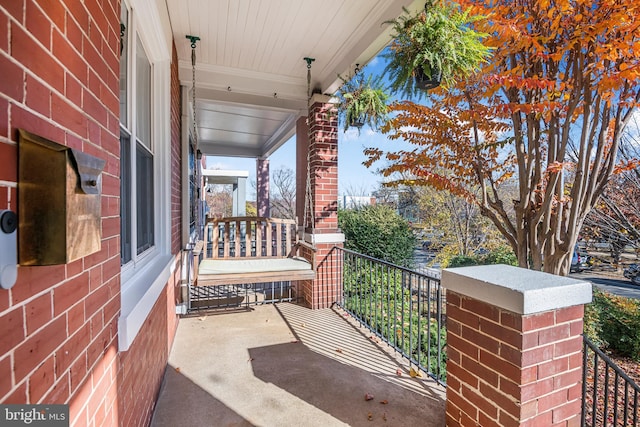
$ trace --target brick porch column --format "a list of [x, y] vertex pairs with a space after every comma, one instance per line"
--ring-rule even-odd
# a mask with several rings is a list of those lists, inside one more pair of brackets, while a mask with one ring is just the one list
[[297, 123], [297, 173], [297, 209], [299, 225], [304, 225], [304, 216], [305, 192], [307, 176], [307, 152], [310, 152], [309, 159], [311, 192], [315, 229], [311, 230], [309, 218], [304, 233], [306, 241], [313, 242], [316, 248], [315, 256], [316, 266], [316, 280], [300, 282], [299, 289], [305, 304], [312, 308], [321, 308], [328, 307], [340, 297], [341, 275], [335, 264], [335, 260], [328, 256], [334, 246], [343, 247], [344, 235], [339, 231], [337, 220], [338, 192], [338, 127], [336, 106], [330, 102], [330, 96], [315, 94], [312, 98], [308, 118], [301, 117]]
[[592, 290], [590, 283], [564, 277], [502, 265], [494, 265], [443, 270], [442, 283], [447, 290], [447, 395], [446, 414], [447, 426], [580, 426], [582, 374], [582, 339], [584, 304], [591, 302]]
[[256, 160], [257, 208], [257, 215], [263, 217], [270, 217], [270, 206], [269, 171], [269, 160], [260, 158]]

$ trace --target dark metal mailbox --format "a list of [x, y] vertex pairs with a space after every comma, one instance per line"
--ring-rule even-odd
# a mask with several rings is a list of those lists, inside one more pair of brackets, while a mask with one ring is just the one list
[[18, 260], [20, 265], [42, 265], [65, 264], [101, 250], [101, 173], [106, 161], [77, 150], [56, 143], [19, 129], [18, 210], [19, 217], [18, 240]]

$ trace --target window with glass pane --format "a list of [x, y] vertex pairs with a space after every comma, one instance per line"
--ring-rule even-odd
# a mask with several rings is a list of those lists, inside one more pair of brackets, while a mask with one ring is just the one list
[[127, 29], [129, 24], [128, 19], [128, 9], [123, 5], [121, 12], [120, 37], [120, 51], [121, 55], [120, 60], [120, 85], [119, 89], [120, 99], [120, 121], [125, 127], [129, 124], [127, 118], [128, 112], [128, 108], [127, 85], [128, 81], [127, 77], [128, 55], [128, 33]]
[[[131, 19], [123, 2], [123, 10], [121, 14], [122, 44], [121, 54], [120, 85], [121, 169], [121, 263], [125, 265], [131, 262], [135, 264], [137, 257], [154, 246], [155, 236], [154, 157], [153, 153], [151, 113], [152, 67], [140, 38], [135, 32], [128, 36], [128, 24]], [[129, 52], [132, 60], [128, 62]]]
[[125, 133], [121, 131], [120, 144], [121, 177], [120, 185], [121, 193], [120, 206], [121, 228], [121, 264], [123, 265], [132, 260], [131, 249], [131, 194], [131, 163], [130, 140], [129, 136]]
[[197, 192], [196, 173], [196, 160], [195, 151], [190, 137], [189, 151], [188, 154], [189, 194], [189, 198], [191, 207], [190, 214], [190, 233], [195, 233], [196, 220], [198, 211], [197, 204], [192, 202], [195, 200], [195, 196]]
[[154, 242], [154, 216], [153, 183], [153, 158], [143, 145], [137, 143], [136, 156], [136, 178], [137, 192], [138, 196], [136, 200], [137, 206], [137, 255], [141, 253], [153, 246]]
[[150, 142], [151, 138], [151, 121], [150, 117], [151, 107], [151, 100], [150, 96], [151, 88], [151, 66], [139, 37], [136, 37], [137, 44], [136, 49], [136, 98], [136, 113], [137, 121], [136, 129], [137, 139], [143, 143], [146, 147], [151, 148]]

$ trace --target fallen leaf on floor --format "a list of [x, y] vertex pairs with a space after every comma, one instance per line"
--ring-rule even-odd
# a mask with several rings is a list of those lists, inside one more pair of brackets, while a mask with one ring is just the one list
[[343, 352], [343, 350], [338, 348], [339, 349], [334, 350], [337, 352], [342, 354]]
[[396, 375], [398, 376], [402, 376], [402, 371], [399, 367], [396, 371]]
[[302, 327], [306, 327], [306, 323], [302, 323], [301, 325]]
[[252, 358], [248, 359], [248, 362], [251, 362], [255, 360], [255, 358]]
[[384, 405], [388, 404], [388, 402], [385, 398], [385, 400], [381, 400], [380, 403], [380, 404], [384, 404]]
[[368, 413], [368, 420], [371, 421], [373, 420], [373, 416], [372, 413]]
[[417, 370], [412, 367], [411, 367], [410, 371], [410, 375], [412, 378], [419, 377], [417, 378], [421, 378], [423, 377], [422, 373], [418, 370]]
[[175, 371], [179, 373], [180, 372], [180, 368], [178, 366], [177, 368], [176, 366]]
[[345, 317], [349, 317], [349, 314], [347, 313], [343, 313], [344, 318]]
[[207, 318], [204, 316], [203, 317], [199, 317], [198, 320], [203, 321]]
[[364, 401], [369, 401], [374, 399], [374, 395], [370, 394], [371, 393], [366, 393], [364, 399], [366, 400]]

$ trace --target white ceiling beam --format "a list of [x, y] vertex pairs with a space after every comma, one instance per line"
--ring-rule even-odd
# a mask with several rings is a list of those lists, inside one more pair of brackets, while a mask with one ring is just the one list
[[234, 145], [228, 145], [227, 143], [218, 141], [213, 142], [204, 140], [199, 142], [199, 148], [204, 155], [211, 156], [233, 157], [252, 158], [261, 158], [261, 152], [260, 148]]
[[[307, 95], [306, 75], [296, 78], [281, 76], [254, 71], [215, 66], [200, 63], [196, 68], [196, 93], [199, 87], [206, 87], [218, 90], [268, 97], [276, 97], [274, 99], [305, 100]], [[182, 84], [191, 87], [193, 71], [190, 62], [179, 61], [179, 77]]]
[[272, 96], [263, 96], [254, 94], [242, 93], [235, 91], [229, 91], [225, 89], [219, 89], [200, 86], [196, 80], [196, 95], [198, 100], [209, 100], [215, 103], [224, 103], [245, 105], [254, 108], [264, 108], [299, 114], [306, 114], [307, 106], [306, 98], [297, 100], [291, 99], [275, 98]]

